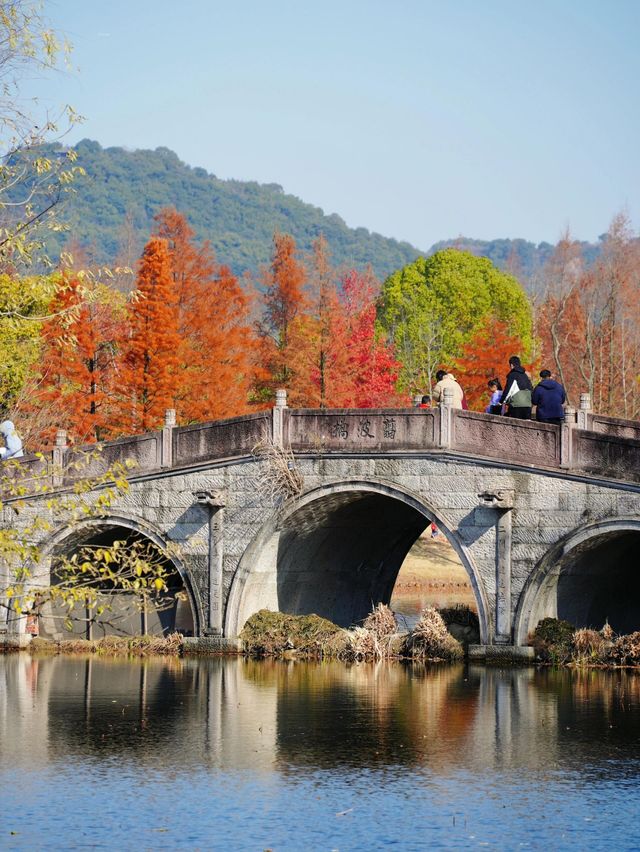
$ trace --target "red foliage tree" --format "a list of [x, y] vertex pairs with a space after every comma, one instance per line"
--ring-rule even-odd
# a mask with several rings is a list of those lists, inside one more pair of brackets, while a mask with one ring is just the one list
[[342, 291], [339, 303], [340, 311], [331, 324], [331, 345], [328, 355], [327, 397], [331, 406], [369, 408], [397, 405], [399, 400], [396, 388], [400, 365], [395, 356], [393, 348], [376, 330], [376, 299], [380, 288], [370, 272], [362, 273], [352, 270], [345, 275], [342, 282]]

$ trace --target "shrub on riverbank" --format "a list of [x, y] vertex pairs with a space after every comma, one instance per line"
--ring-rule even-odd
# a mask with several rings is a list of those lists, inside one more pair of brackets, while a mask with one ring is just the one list
[[596, 665], [605, 666], [640, 666], [640, 631], [616, 636], [608, 623], [599, 631], [588, 628], [577, 629], [567, 621], [551, 618], [545, 618], [539, 622], [531, 641], [539, 660], [556, 664]]
[[427, 607], [413, 631], [407, 635], [398, 634], [395, 614], [385, 605], [379, 604], [360, 626], [347, 630], [315, 615], [295, 616], [262, 610], [249, 618], [240, 634], [245, 654], [261, 656], [281, 656], [289, 653], [303, 656], [336, 658], [348, 661], [376, 660], [402, 657], [423, 660], [452, 660], [461, 658], [463, 654], [462, 646], [448, 632], [443, 620], [434, 608]]
[[576, 628], [567, 621], [554, 618], [545, 618], [538, 623], [530, 643], [534, 648], [537, 658], [546, 662], [559, 663], [569, 662], [572, 655], [572, 639]]
[[438, 611], [442, 618], [449, 633], [462, 644], [465, 648], [470, 644], [479, 644], [480, 640], [480, 634], [479, 619], [477, 613], [465, 604], [457, 604], [451, 607], [439, 608]]
[[260, 610], [248, 619], [240, 634], [245, 652], [251, 655], [264, 656], [280, 655], [288, 651], [295, 651], [312, 656], [336, 655], [347, 647], [343, 629], [329, 621], [316, 615], [295, 616], [267, 610]]

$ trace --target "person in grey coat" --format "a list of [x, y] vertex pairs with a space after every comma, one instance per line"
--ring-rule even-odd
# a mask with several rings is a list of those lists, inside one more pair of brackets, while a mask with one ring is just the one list
[[3, 460], [22, 457], [24, 454], [22, 441], [18, 434], [12, 421], [6, 420], [0, 424], [0, 434], [4, 440], [5, 446], [0, 448], [0, 459]]

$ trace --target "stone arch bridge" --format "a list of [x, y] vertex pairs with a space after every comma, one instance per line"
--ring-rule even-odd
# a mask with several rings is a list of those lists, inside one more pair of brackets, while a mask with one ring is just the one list
[[[170, 546], [171, 559], [188, 592], [194, 634], [209, 645], [233, 644], [247, 617], [262, 607], [293, 613], [316, 612], [344, 626], [357, 623], [377, 601], [389, 601], [400, 566], [413, 543], [431, 521], [435, 521], [456, 550], [473, 588], [479, 613], [481, 640], [487, 653], [501, 654], [522, 647], [539, 620], [547, 615], [566, 618], [577, 625], [601, 627], [606, 618], [618, 632], [640, 628], [640, 423], [596, 415], [584, 396], [579, 411], [568, 410], [565, 425], [557, 426], [457, 410], [446, 404], [435, 410], [294, 410], [286, 407], [286, 394], [279, 392], [275, 409], [226, 420], [177, 428], [171, 411], [162, 430], [106, 443], [88, 473], [126, 459], [135, 460], [129, 490], [104, 517], [59, 526], [37, 542], [47, 556], [70, 552], [78, 544], [120, 538], [131, 534]], [[292, 451], [291, 461], [301, 485], [297, 493], [284, 499], [273, 496], [269, 461], [253, 451], [264, 440]], [[23, 468], [44, 471], [56, 490], [70, 487], [75, 454], [61, 433], [50, 457], [24, 459]], [[2, 524], [25, 523], [46, 509], [46, 499], [32, 494], [17, 517], [7, 501]], [[0, 625], [3, 632], [24, 632], [24, 618]]]

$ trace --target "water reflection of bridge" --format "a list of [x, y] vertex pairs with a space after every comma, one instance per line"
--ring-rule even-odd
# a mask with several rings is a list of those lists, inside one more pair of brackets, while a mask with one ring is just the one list
[[[640, 679], [632, 673], [582, 673], [452, 666], [428, 669], [394, 664], [347, 666], [340, 664], [300, 664], [217, 659], [128, 662], [117, 660], [51, 658], [40, 659], [14, 655], [0, 659], [0, 756], [3, 767], [22, 766], [30, 771], [73, 758], [117, 759], [123, 768], [133, 760], [138, 767], [162, 766], [176, 773], [196, 772], [207, 766], [272, 773], [342, 767], [360, 769], [399, 764], [446, 776], [464, 767], [475, 771], [543, 769], [557, 764], [578, 765], [603, 737], [626, 737], [638, 722]], [[565, 722], [577, 709], [585, 708], [576, 735], [567, 731]]]

